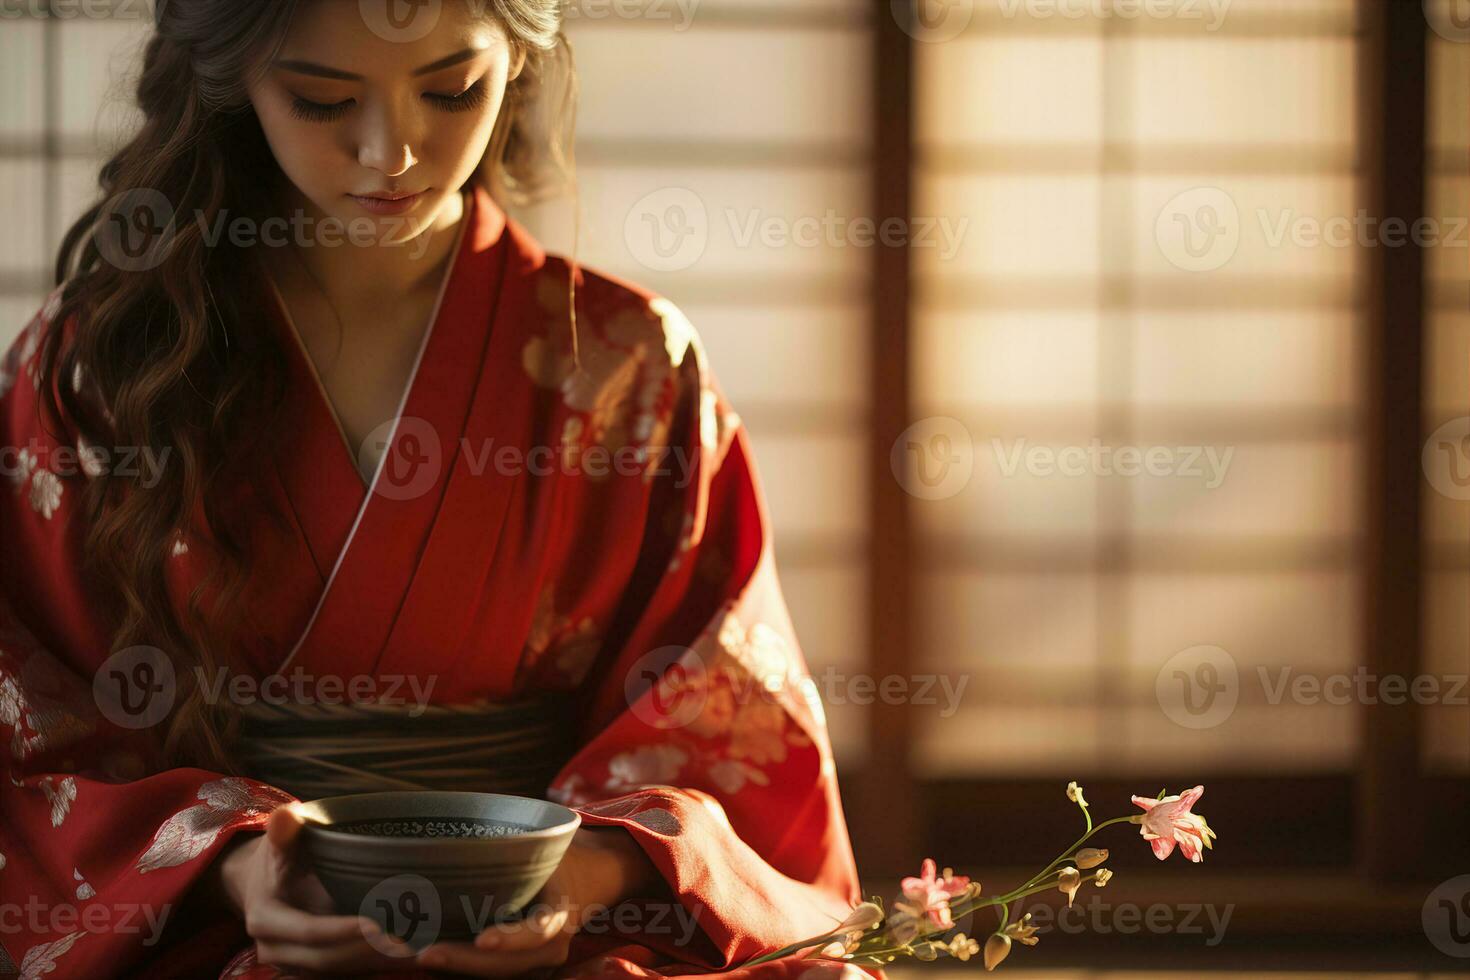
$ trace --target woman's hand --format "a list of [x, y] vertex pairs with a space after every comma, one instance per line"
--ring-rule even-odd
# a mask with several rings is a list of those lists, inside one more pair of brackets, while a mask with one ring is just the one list
[[303, 820], [289, 804], [276, 808], [269, 816], [264, 830], [233, 846], [219, 859], [219, 884], [225, 900], [243, 918], [247, 932], [255, 941], [259, 963], [327, 972], [363, 973], [378, 970], [404, 969], [413, 951], [395, 937], [384, 935], [382, 929], [369, 917], [335, 914], [333, 902], [317, 877], [303, 867], [296, 844]]
[[475, 976], [498, 977], [565, 964], [573, 937], [587, 919], [626, 899], [646, 896], [663, 885], [661, 877], [642, 849], [624, 829], [616, 827], [592, 828], [580, 827], [560, 864], [530, 905], [536, 911], [521, 922], [490, 924], [471, 943], [453, 942], [434, 943], [421, 950], [414, 961], [420, 966]]

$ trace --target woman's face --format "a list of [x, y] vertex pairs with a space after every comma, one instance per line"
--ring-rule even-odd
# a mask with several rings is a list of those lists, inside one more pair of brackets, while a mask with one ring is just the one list
[[[336, 218], [354, 228], [376, 219], [386, 240], [402, 241], [434, 226], [434, 219], [476, 169], [486, 152], [508, 82], [518, 74], [524, 58], [514, 55], [498, 22], [470, 12], [478, 4], [449, 2], [417, 9], [421, 18], [436, 10], [432, 23], [420, 22], [400, 30], [385, 19], [372, 24], [365, 16], [373, 5], [353, 0], [315, 0], [299, 7], [280, 52], [248, 89], [268, 142], [283, 173], [321, 218]], [[413, 199], [390, 204], [381, 199], [416, 194]]]

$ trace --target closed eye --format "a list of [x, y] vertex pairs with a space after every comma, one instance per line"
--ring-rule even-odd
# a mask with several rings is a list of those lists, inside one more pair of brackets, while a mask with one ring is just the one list
[[346, 112], [351, 105], [353, 100], [345, 100], [341, 102], [332, 104], [324, 104], [310, 101], [299, 97], [294, 97], [291, 107], [291, 113], [294, 117], [309, 121], [330, 121], [339, 117]]
[[465, 90], [457, 94], [448, 96], [434, 93], [426, 93], [425, 97], [446, 111], [467, 111], [475, 109], [483, 105], [488, 96], [483, 77]]
[[[482, 78], [462, 92], [451, 95], [435, 93], [425, 93], [423, 97], [442, 111], [470, 111], [481, 107], [487, 99], [487, 89]], [[355, 102], [351, 99], [331, 104], [320, 103], [294, 96], [291, 106], [291, 114], [296, 118], [311, 121], [327, 122], [341, 117]]]

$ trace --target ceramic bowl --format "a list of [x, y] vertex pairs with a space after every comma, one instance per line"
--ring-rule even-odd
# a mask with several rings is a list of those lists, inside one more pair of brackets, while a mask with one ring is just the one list
[[486, 926], [516, 918], [555, 871], [581, 822], [580, 815], [565, 807], [539, 799], [491, 793], [435, 791], [394, 791], [328, 797], [296, 805], [303, 818], [302, 845], [308, 861], [342, 914], [364, 915], [417, 950], [437, 939], [467, 941]]

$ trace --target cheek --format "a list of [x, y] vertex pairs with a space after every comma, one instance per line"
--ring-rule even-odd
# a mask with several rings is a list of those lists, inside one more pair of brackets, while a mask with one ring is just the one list
[[321, 141], [322, 137], [311, 133], [313, 125], [292, 116], [284, 101], [269, 97], [255, 101], [256, 112], [266, 139], [283, 170], [291, 171], [295, 161], [309, 158], [316, 152], [312, 149]]
[[260, 116], [263, 131], [279, 166], [299, 187], [306, 189], [327, 180], [340, 166], [342, 155], [337, 126], [296, 119], [290, 114], [288, 106], [276, 106]]
[[500, 114], [505, 108], [506, 78], [504, 65], [499, 71], [492, 70], [493, 83], [489, 78], [490, 94], [484, 107], [474, 112], [442, 114], [436, 113], [442, 122], [437, 126], [433, 126], [430, 147], [438, 152], [438, 158], [471, 167], [479, 162], [488, 147]]

